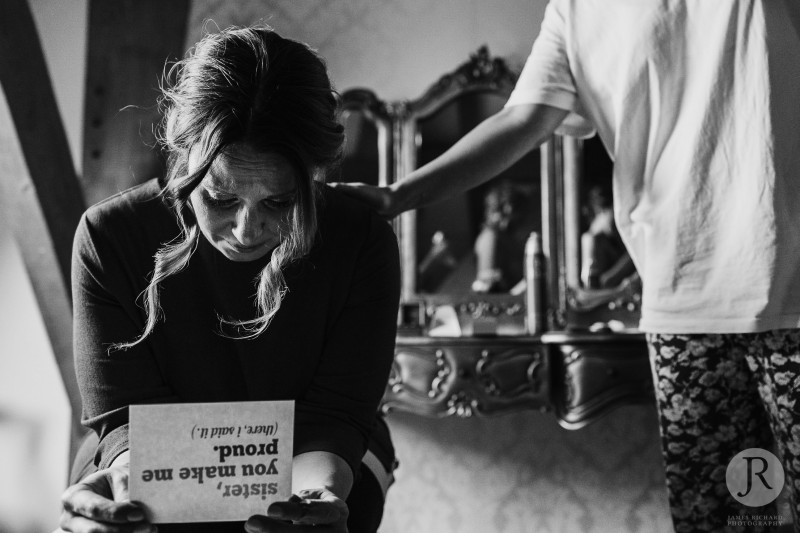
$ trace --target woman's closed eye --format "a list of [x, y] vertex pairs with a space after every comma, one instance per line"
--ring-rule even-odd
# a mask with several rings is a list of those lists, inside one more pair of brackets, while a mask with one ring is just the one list
[[288, 208], [292, 206], [295, 202], [295, 195], [293, 195], [288, 197], [271, 199], [264, 200], [265, 205], [270, 208], [279, 210]]
[[[211, 208], [217, 210], [224, 210], [231, 209], [237, 206], [240, 201], [238, 197], [234, 196], [216, 196], [204, 190], [202, 197], [205, 203]], [[296, 194], [289, 194], [289, 195], [263, 199], [261, 202], [266, 208], [273, 210], [284, 210], [294, 205], [296, 201]]]
[[234, 207], [237, 203], [237, 199], [233, 197], [226, 198], [222, 197], [214, 197], [207, 193], [203, 193], [203, 198], [206, 204], [210, 207], [214, 209], [228, 209]]

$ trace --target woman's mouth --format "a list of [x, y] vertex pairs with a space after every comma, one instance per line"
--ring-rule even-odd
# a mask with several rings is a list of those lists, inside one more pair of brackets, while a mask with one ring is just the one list
[[254, 252], [263, 248], [264, 248], [265, 244], [259, 244], [251, 246], [244, 246], [228, 242], [229, 245], [235, 252], [245, 254]]

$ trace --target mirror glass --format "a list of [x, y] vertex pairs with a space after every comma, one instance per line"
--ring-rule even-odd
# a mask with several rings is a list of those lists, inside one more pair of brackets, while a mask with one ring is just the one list
[[624, 329], [635, 327], [638, 322], [641, 293], [641, 284], [634, 265], [617, 230], [613, 215], [612, 182], [613, 164], [598, 136], [577, 142], [578, 170], [575, 176], [565, 175], [565, 195], [573, 194], [572, 203], [569, 197], [565, 198], [565, 206], [575, 205], [573, 209], [565, 208], [565, 217], [572, 217], [575, 224], [565, 224], [565, 238], [568, 250], [572, 241], [576, 252], [573, 258], [566, 254], [566, 271], [568, 291], [568, 327], [578, 327]]
[[[447, 295], [456, 298], [469, 298], [481, 294], [508, 294], [523, 278], [524, 244], [531, 231], [541, 231], [541, 206], [539, 176], [539, 151], [534, 150], [511, 168], [478, 188], [417, 211], [416, 233], [417, 293]], [[415, 141], [417, 167], [436, 158], [483, 120], [499, 111], [507, 100], [507, 95], [486, 91], [465, 92], [429, 115], [418, 120]]]
[[345, 129], [345, 150], [340, 169], [340, 176], [334, 181], [353, 182], [361, 182], [373, 185], [378, 185], [381, 168], [378, 127], [365, 111], [360, 109], [347, 109], [343, 111], [340, 119]]

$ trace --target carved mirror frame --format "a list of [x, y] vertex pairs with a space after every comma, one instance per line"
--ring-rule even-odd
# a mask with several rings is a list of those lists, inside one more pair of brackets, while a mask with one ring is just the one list
[[[545, 224], [544, 239], [551, 285], [548, 289], [548, 302], [551, 329], [562, 330], [588, 330], [605, 333], [635, 334], [640, 314], [641, 284], [637, 275], [628, 276], [620, 283], [611, 287], [591, 290], [584, 287], [580, 273], [582, 259], [581, 255], [582, 213], [585, 206], [582, 202], [586, 197], [587, 169], [592, 163], [586, 156], [586, 142], [600, 143], [598, 139], [583, 140], [572, 137], [556, 135], [543, 148], [543, 203], [546, 189], [548, 198], [547, 220]], [[611, 178], [610, 169], [607, 178], [610, 187]]]
[[[496, 336], [431, 336], [424, 326], [431, 308], [461, 305], [470, 297], [471, 313], [498, 306], [518, 305], [523, 300], [506, 293], [462, 295], [421, 293], [417, 289], [418, 247], [418, 213], [411, 210], [392, 222], [400, 244], [402, 268], [402, 304], [395, 360], [383, 404], [383, 410], [401, 410], [431, 417], [489, 415], [525, 409], [552, 411], [563, 426], [575, 430], [617, 405], [651, 401], [651, 376], [642, 336], [632, 329], [621, 332], [607, 330], [589, 331], [589, 325], [615, 320], [634, 327], [638, 319], [638, 293], [622, 288], [588, 294], [580, 286], [582, 187], [586, 163], [584, 141], [556, 135], [541, 146], [539, 154], [541, 232], [546, 269], [546, 326], [544, 334]], [[378, 146], [361, 148], [376, 151], [379, 163], [378, 185], [386, 185], [403, 178], [417, 167], [421, 123], [464, 94], [487, 92], [508, 98], [517, 79], [502, 59], [492, 58], [484, 46], [467, 61], [435, 82], [419, 99], [385, 103], [379, 100], [371, 90], [355, 89], [343, 92], [344, 112], [359, 113], [377, 128]]]
[[[401, 179], [418, 167], [418, 148], [421, 122], [437, 113], [460, 97], [473, 93], [490, 93], [506, 98], [510, 95], [518, 77], [501, 58], [491, 58], [487, 46], [482, 46], [464, 63], [450, 73], [443, 76], [428, 89], [421, 97], [401, 104], [398, 110], [399, 123], [397, 145], [399, 155], [396, 166], [396, 175]], [[400, 215], [399, 236], [401, 245], [402, 275], [402, 300], [413, 301], [422, 298], [418, 289], [418, 273], [419, 259], [417, 251], [418, 210], [413, 210]]]
[[[393, 113], [389, 105], [378, 98], [373, 91], [361, 88], [346, 91], [342, 95], [342, 118], [347, 136], [345, 152], [357, 149], [349, 146], [354, 136], [352, 131], [348, 131], [350, 115], [363, 115], [362, 120], [374, 126], [377, 132], [377, 141], [376, 145], [369, 147], [370, 152], [374, 149], [378, 164], [378, 172], [376, 185], [384, 186], [390, 184], [394, 179], [393, 169], [394, 163], [394, 138], [393, 131], [394, 118]], [[362, 181], [359, 176], [342, 176], [343, 181]]]
[[[541, 229], [546, 266], [546, 330], [587, 329], [593, 324], [603, 324], [615, 319], [629, 328], [635, 327], [638, 316], [640, 297], [636, 286], [625, 285], [612, 290], [594, 292], [582, 290], [579, 275], [581, 256], [581, 188], [585, 173], [584, 140], [556, 135], [540, 147]], [[491, 93], [507, 98], [513, 90], [517, 76], [501, 58], [492, 58], [484, 45], [470, 56], [469, 60], [439, 79], [417, 99], [394, 102], [383, 102], [371, 90], [360, 88], [344, 91], [343, 95], [343, 113], [358, 113], [374, 125], [378, 133], [378, 144], [370, 149], [376, 150], [379, 164], [377, 185], [387, 185], [404, 177], [417, 168], [420, 127], [421, 122], [437, 113], [458, 98], [471, 93]], [[448, 295], [422, 294], [417, 287], [419, 259], [417, 242], [418, 210], [413, 210], [403, 214], [392, 222], [400, 244], [402, 268], [402, 301], [406, 303], [448, 303]], [[490, 295], [474, 294], [475, 305], [510, 300], [507, 295]], [[341, 177], [348, 181], [365, 181], [345, 176]]]

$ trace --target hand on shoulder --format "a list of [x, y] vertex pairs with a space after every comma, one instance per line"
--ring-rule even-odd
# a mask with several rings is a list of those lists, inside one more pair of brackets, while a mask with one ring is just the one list
[[363, 183], [352, 183], [336, 182], [329, 185], [337, 190], [365, 204], [375, 211], [384, 218], [389, 219], [393, 218], [399, 214], [396, 205], [395, 192], [389, 187], [382, 187], [370, 185]]

